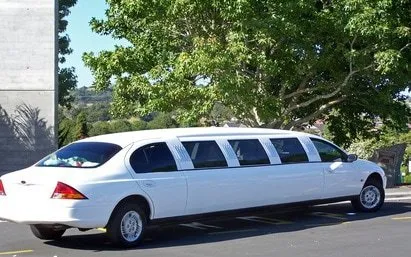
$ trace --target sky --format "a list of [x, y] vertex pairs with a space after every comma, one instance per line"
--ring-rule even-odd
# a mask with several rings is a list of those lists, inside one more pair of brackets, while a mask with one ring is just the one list
[[109, 36], [101, 36], [91, 31], [89, 24], [92, 17], [100, 18], [104, 18], [107, 7], [105, 0], [78, 0], [76, 5], [70, 9], [72, 13], [67, 17], [68, 23], [66, 34], [67, 33], [71, 39], [70, 46], [73, 50], [72, 54], [66, 56], [67, 62], [61, 67], [75, 67], [78, 78], [78, 87], [88, 86], [92, 86], [93, 78], [91, 72], [84, 64], [82, 60], [82, 56], [84, 52], [92, 52], [97, 53], [102, 50], [107, 50], [114, 49], [114, 44], [122, 44], [118, 41], [116, 41]]

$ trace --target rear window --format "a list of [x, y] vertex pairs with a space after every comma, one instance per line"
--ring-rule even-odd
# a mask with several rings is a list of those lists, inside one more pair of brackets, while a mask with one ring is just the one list
[[114, 144], [110, 143], [98, 142], [80, 142], [71, 144], [61, 149], [50, 155], [38, 163], [37, 166], [46, 167], [68, 167], [87, 168], [91, 168], [99, 166], [103, 164], [113, 157], [117, 153], [122, 149], [119, 145]]

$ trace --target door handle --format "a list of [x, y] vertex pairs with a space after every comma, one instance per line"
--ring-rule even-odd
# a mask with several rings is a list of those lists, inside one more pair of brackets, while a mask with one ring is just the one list
[[325, 171], [329, 173], [334, 173], [335, 170], [334, 170], [330, 168], [326, 168]]

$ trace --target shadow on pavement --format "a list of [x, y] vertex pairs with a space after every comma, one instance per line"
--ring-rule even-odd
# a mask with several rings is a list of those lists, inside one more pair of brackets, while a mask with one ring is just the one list
[[265, 218], [269, 221], [278, 221], [278, 225], [274, 222], [271, 224], [233, 218], [224, 218], [217, 220], [200, 221], [210, 227], [199, 229], [178, 225], [172, 225], [154, 229], [154, 228], [149, 229], [146, 234], [146, 239], [140, 247], [129, 249], [123, 249], [115, 248], [109, 241], [107, 237], [104, 233], [94, 234], [72, 235], [65, 236], [59, 241], [48, 241], [44, 244], [70, 249], [88, 250], [97, 252], [102, 251], [112, 251], [139, 250], [183, 246], [232, 240], [270, 234], [278, 234], [304, 230], [322, 226], [333, 226], [348, 222], [353, 223], [364, 220], [372, 220], [379, 218], [411, 212], [411, 203], [397, 202], [386, 202], [382, 209], [375, 213], [355, 213], [350, 204], [345, 203], [312, 207], [304, 211], [275, 213], [256, 213], [250, 216], [256, 216]]

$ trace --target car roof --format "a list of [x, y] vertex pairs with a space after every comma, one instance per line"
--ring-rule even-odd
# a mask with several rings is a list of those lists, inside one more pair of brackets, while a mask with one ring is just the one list
[[133, 142], [150, 139], [159, 139], [163, 138], [176, 137], [180, 138], [185, 137], [192, 137], [235, 136], [278, 135], [286, 135], [291, 136], [304, 135], [308, 135], [316, 137], [315, 135], [292, 131], [275, 129], [255, 128], [242, 128], [220, 127], [198, 127], [196, 128], [175, 128], [165, 129], [145, 130], [107, 134], [86, 138], [76, 142], [102, 142], [113, 143], [124, 147]]

